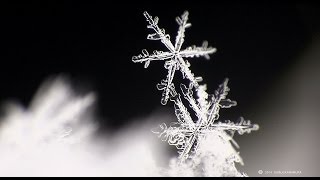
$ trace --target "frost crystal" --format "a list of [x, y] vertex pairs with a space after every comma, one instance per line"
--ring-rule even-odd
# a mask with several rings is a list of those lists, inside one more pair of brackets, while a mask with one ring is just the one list
[[[237, 162], [243, 164], [240, 156], [234, 147], [239, 148], [238, 144], [232, 139], [236, 131], [241, 135], [245, 133], [249, 133], [253, 130], [258, 130], [259, 126], [241, 117], [236, 123], [229, 120], [224, 122], [218, 121], [219, 117], [219, 112], [221, 108], [230, 108], [238, 103], [227, 98], [229, 90], [227, 78], [222, 82], [214, 93], [210, 95], [206, 92], [206, 84], [201, 85], [202, 77], [196, 77], [189, 68], [191, 64], [184, 58], [200, 57], [202, 56], [208, 59], [210, 54], [216, 52], [216, 48], [208, 47], [208, 42], [204, 41], [201, 47], [193, 46], [181, 50], [184, 41], [185, 33], [185, 29], [192, 25], [188, 22], [188, 13], [186, 10], [181, 17], [176, 17], [179, 28], [174, 44], [170, 41], [170, 36], [166, 34], [164, 29], [159, 28], [158, 24], [159, 18], [150, 16], [147, 12], [143, 12], [149, 25], [147, 27], [155, 32], [148, 35], [146, 39], [153, 40], [160, 40], [166, 47], [169, 50], [165, 52], [155, 50], [151, 54], [144, 48], [141, 54], [132, 57], [133, 62], [145, 63], [143, 67], [147, 68], [151, 61], [159, 60], [164, 61], [164, 68], [168, 70], [167, 76], [157, 85], [157, 89], [162, 91], [161, 105], [166, 105], [169, 99], [174, 103], [174, 107], [178, 122], [172, 122], [169, 126], [163, 123], [157, 128], [152, 130], [163, 141], [167, 141], [170, 145], [174, 145], [178, 150], [179, 158], [171, 161], [171, 169], [166, 173], [173, 176], [182, 176], [186, 174], [189, 176], [245, 176], [236, 170], [234, 163]], [[176, 71], [180, 71], [184, 79], [190, 80], [188, 85], [180, 84], [180, 90], [182, 95], [176, 91], [173, 79]], [[193, 119], [189, 112], [190, 110], [194, 111], [196, 119]], [[183, 102], [188, 102], [188, 107], [185, 106]], [[186, 100], [182, 101], [181, 96]]]

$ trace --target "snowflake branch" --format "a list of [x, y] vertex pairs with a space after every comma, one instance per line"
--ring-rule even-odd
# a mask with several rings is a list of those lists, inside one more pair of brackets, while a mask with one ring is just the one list
[[178, 23], [179, 27], [178, 33], [176, 37], [175, 46], [175, 51], [179, 52], [184, 41], [185, 33], [185, 29], [191, 26], [191, 23], [187, 23], [188, 19], [188, 15], [189, 15], [188, 11], [185, 11], [181, 17], [180, 19], [180, 17], [176, 17], [176, 22]]
[[143, 67], [147, 68], [150, 63], [150, 61], [162, 60], [171, 59], [174, 55], [173, 53], [169, 52], [156, 51], [156, 50], [150, 55], [146, 49], [143, 49], [142, 52], [143, 53], [136, 56], [133, 56], [132, 59], [133, 62], [136, 63], [140, 62], [141, 63], [145, 62], [145, 66]]
[[159, 90], [163, 90], [161, 101], [162, 106], [163, 105], [166, 105], [169, 98], [170, 89], [173, 84], [172, 85], [172, 80], [173, 80], [176, 69], [177, 68], [175, 63], [166, 63], [165, 65], [168, 70], [168, 73], [166, 79], [161, 81], [161, 83], [157, 84], [157, 89]]
[[210, 103], [211, 104], [209, 109], [208, 118], [208, 125], [212, 124], [213, 122], [219, 118], [219, 113], [220, 107], [227, 108], [227, 107], [236, 106], [236, 101], [232, 101], [228, 99], [226, 100], [225, 100], [228, 93], [230, 89], [229, 88], [227, 85], [228, 83], [228, 78], [226, 78], [222, 84], [220, 84], [218, 89], [216, 90], [214, 95]]
[[146, 11], [143, 13], [147, 20], [149, 24], [147, 27], [148, 28], [152, 29], [156, 32], [153, 34], [149, 34], [147, 37], [147, 39], [152, 40], [161, 40], [162, 43], [172, 52], [174, 52], [174, 48], [175, 49], [170, 40], [170, 36], [166, 34], [165, 35], [165, 30], [158, 27], [158, 23], [159, 19], [160, 18], [156, 17], [153, 19]]
[[197, 90], [197, 95], [198, 97], [197, 102], [199, 103], [201, 111], [206, 112], [208, 112], [209, 104], [207, 100], [209, 95], [208, 94], [206, 91], [207, 87], [206, 88], [206, 84], [202, 85], [201, 84]]
[[202, 45], [202, 47], [191, 46], [186, 48], [186, 49], [181, 51], [180, 53], [181, 57], [197, 57], [204, 56], [207, 60], [210, 59], [209, 53], [210, 54], [212, 54], [216, 52], [216, 48], [208, 47], [208, 42], [206, 41], [204, 41]]
[[180, 84], [180, 87], [184, 96], [186, 100], [188, 100], [190, 107], [195, 111], [198, 118], [204, 120], [202, 121], [206, 121], [207, 119], [206, 115], [203, 112], [197, 104], [195, 100], [192, 95], [192, 90], [188, 88], [183, 84]]
[[190, 65], [187, 64], [181, 56], [178, 56], [178, 60], [181, 72], [182, 72], [183, 78], [187, 78], [195, 88], [198, 88], [199, 86], [198, 82], [200, 82], [200, 80], [196, 78], [189, 68]]
[[227, 130], [232, 131], [230, 130], [236, 131], [241, 135], [245, 133], [250, 133], [251, 131], [255, 131], [259, 129], [259, 126], [256, 124], [251, 124], [251, 121], [249, 120], [245, 121], [243, 117], [240, 117], [238, 121], [240, 122], [235, 123], [229, 120], [225, 123], [220, 122], [216, 124], [214, 124], [210, 127], [223, 130]]
[[187, 126], [188, 128], [193, 129], [195, 128], [195, 124], [192, 119], [190, 115], [190, 114], [187, 109], [182, 102], [180, 96], [180, 94], [177, 94], [175, 90], [174, 85], [173, 85], [170, 92], [171, 96], [170, 100], [174, 102], [174, 105], [175, 113], [178, 119], [179, 123]]

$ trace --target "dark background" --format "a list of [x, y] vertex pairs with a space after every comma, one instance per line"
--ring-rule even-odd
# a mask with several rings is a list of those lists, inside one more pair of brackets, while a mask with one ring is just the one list
[[[160, 106], [161, 92], [156, 89], [155, 85], [167, 75], [161, 62], [152, 62], [148, 69], [144, 69], [142, 64], [136, 64], [131, 61], [131, 57], [140, 53], [142, 49], [155, 50], [165, 50], [159, 42], [146, 40], [146, 35], [152, 31], [146, 28], [147, 22], [142, 14], [146, 9], [151, 15], [160, 17], [159, 26], [164, 28], [174, 41], [178, 27], [175, 21], [175, 17], [182, 14], [184, 10], [189, 10], [189, 19], [192, 24], [191, 28], [187, 29], [184, 47], [195, 44], [200, 46], [203, 40], [208, 40], [210, 45], [218, 49], [217, 53], [211, 56], [211, 61], [206, 61], [202, 58], [190, 59], [191, 68], [196, 75], [201, 75], [208, 86], [208, 93], [212, 92], [226, 76], [230, 79], [230, 97], [238, 102], [238, 106], [228, 111], [230, 117], [246, 116], [250, 118], [254, 102], [258, 102], [279, 78], [295, 63], [295, 59], [308, 43], [312, 42], [315, 34], [319, 32], [320, 12], [319, 5], [311, 2], [281, 2], [263, 1], [259, 2], [249, 1], [234, 2], [228, 1], [223, 3], [214, 1], [176, 1], [172, 2], [156, 1], [128, 3], [122, 1], [86, 4], [75, 2], [60, 3], [51, 1], [43, 3], [1, 3], [0, 10], [1, 14], [0, 19], [0, 58], [1, 62], [0, 81], [0, 102], [12, 99], [16, 99], [27, 106], [40, 84], [51, 75], [57, 75], [62, 73], [69, 76], [75, 84], [85, 90], [95, 90], [98, 95], [98, 112], [100, 116], [106, 117], [109, 121], [103, 121], [103, 125], [117, 127], [124, 125], [129, 119], [141, 117], [147, 115]], [[173, 111], [171, 104], [167, 106]]]

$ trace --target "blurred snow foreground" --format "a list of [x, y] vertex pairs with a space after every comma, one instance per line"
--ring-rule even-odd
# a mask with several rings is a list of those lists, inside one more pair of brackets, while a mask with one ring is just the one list
[[[208, 47], [208, 42], [205, 40], [201, 47], [193, 46], [182, 49], [185, 36], [185, 30], [191, 26], [188, 20], [189, 13], [186, 11], [180, 16], [175, 18], [179, 28], [174, 44], [170, 39], [170, 35], [166, 34], [165, 29], [158, 27], [159, 17], [153, 17], [147, 12], [143, 12], [148, 23], [147, 28], [154, 32], [148, 35], [146, 39], [159, 41], [166, 47], [167, 51], [161, 51], [155, 50], [151, 54], [144, 48], [141, 54], [132, 57], [133, 63], [144, 63], [145, 69], [149, 66], [151, 61], [163, 61], [167, 72], [167, 76], [157, 84], [157, 89], [162, 91], [161, 105], [166, 105], [170, 99], [173, 103], [178, 122], [173, 122], [168, 126], [164, 123], [160, 124], [159, 128], [153, 130], [162, 141], [166, 141], [177, 148], [179, 156], [171, 162], [172, 171], [166, 172], [170, 175], [175, 175], [180, 176], [184, 175], [193, 176], [246, 176], [246, 174], [238, 172], [235, 166], [235, 163], [243, 164], [241, 157], [234, 147], [239, 148], [238, 144], [234, 141], [233, 137], [236, 131], [241, 135], [245, 133], [249, 133], [254, 130], [258, 130], [259, 126], [241, 117], [237, 122], [227, 121], [223, 122], [219, 121], [219, 112], [221, 108], [230, 108], [238, 103], [227, 98], [229, 90], [227, 77], [212, 95], [206, 92], [206, 84], [200, 84], [204, 78], [195, 76], [190, 69], [190, 64], [186, 58], [203, 57], [209, 59], [211, 54], [215, 53], [217, 48]], [[189, 84], [180, 83], [180, 90], [175, 88], [174, 80], [177, 71], [180, 71], [182, 78], [187, 80]], [[193, 112], [195, 118], [192, 117], [190, 111]]]
[[130, 127], [120, 133], [113, 138], [103, 136], [99, 137], [96, 132], [98, 126], [91, 111], [96, 96], [92, 93], [84, 95], [77, 94], [63, 77], [49, 80], [41, 87], [28, 108], [23, 107], [17, 103], [10, 103], [3, 105], [6, 115], [2, 115], [0, 123], [0, 176], [159, 176], [156, 165], [151, 153], [157, 147], [151, 143], [150, 139], [146, 138], [145, 134], [152, 133], [142, 131], [140, 127]]

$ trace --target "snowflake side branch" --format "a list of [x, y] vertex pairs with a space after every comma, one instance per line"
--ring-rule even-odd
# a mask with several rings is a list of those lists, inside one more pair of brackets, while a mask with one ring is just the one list
[[185, 139], [185, 135], [181, 132], [179, 128], [175, 127], [166, 127], [168, 126], [164, 123], [161, 123], [158, 128], [156, 128], [152, 129], [152, 132], [159, 135], [158, 136], [162, 141], [166, 141], [170, 144], [168, 145], [175, 145], [178, 149], [182, 149], [184, 147]]

